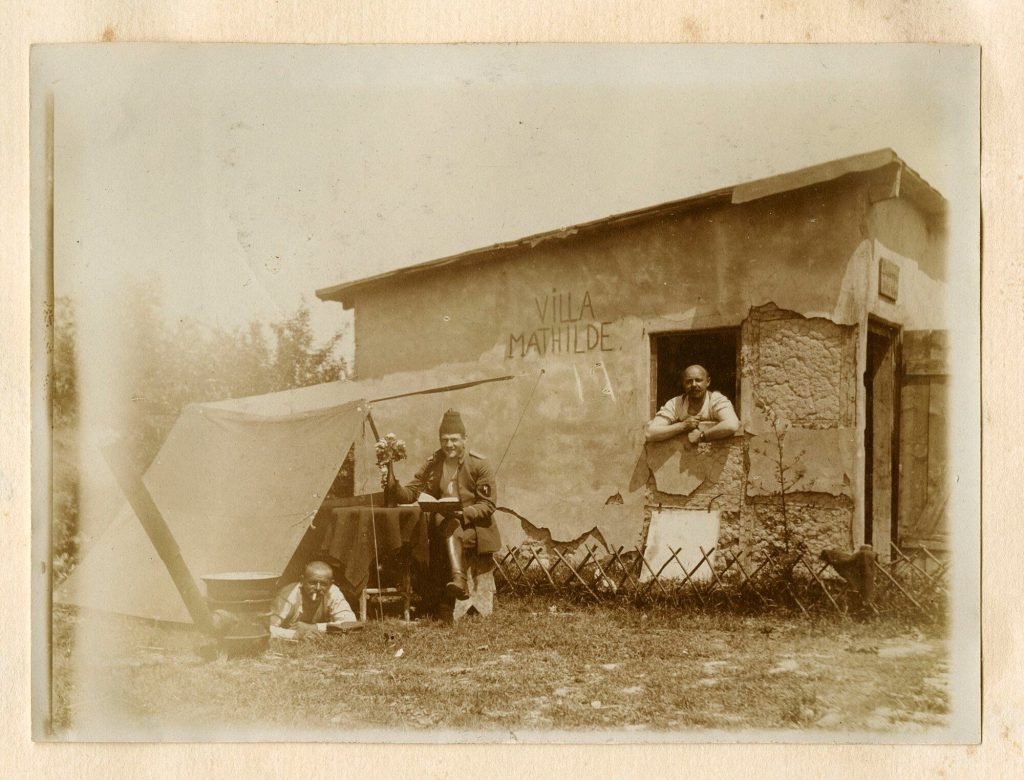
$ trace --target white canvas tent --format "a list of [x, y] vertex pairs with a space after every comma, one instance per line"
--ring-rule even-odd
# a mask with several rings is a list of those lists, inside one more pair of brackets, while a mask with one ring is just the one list
[[[365, 402], [356, 401], [323, 410], [284, 417], [262, 417], [199, 405], [190, 406], [183, 413], [143, 479], [180, 548], [185, 561], [194, 576], [225, 571], [259, 571], [282, 572], [333, 481], [349, 447], [360, 433], [365, 415]], [[131, 508], [126, 504], [58, 591], [55, 600], [103, 610], [170, 621], [189, 621], [188, 614], [167, 570]]]
[[[548, 412], [544, 373], [502, 377], [482, 376], [477, 366], [446, 367], [442, 370], [395, 375], [368, 382], [338, 382], [260, 396], [188, 406], [143, 478], [194, 576], [227, 571], [283, 572], [319, 509], [351, 446], [356, 445], [355, 494], [379, 491], [379, 472], [375, 464], [373, 423], [380, 435], [392, 431], [407, 442], [410, 461], [397, 465], [398, 478], [407, 480], [437, 445], [437, 424], [446, 408], [459, 408], [468, 427], [471, 449], [485, 453], [498, 473], [497, 520], [505, 544], [517, 544], [525, 538], [521, 518], [548, 529], [554, 539], [571, 540], [593, 532], [610, 544], [632, 543], [642, 523], [639, 492], [627, 490], [637, 461], [618, 433], [623, 424], [615, 410], [593, 413], [584, 426]], [[188, 614], [172, 580], [130, 507], [126, 506], [86, 553], [81, 563], [54, 595], [57, 602], [156, 619], [188, 622]], [[564, 465], [551, 462], [551, 453], [563, 453]], [[626, 495], [623, 503], [608, 503], [611, 494]]]

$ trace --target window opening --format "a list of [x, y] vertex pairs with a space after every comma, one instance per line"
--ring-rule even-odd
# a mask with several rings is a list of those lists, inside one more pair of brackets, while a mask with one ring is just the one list
[[711, 378], [710, 389], [722, 393], [732, 402], [737, 414], [741, 414], [739, 394], [739, 358], [740, 328], [736, 328], [656, 334], [651, 336], [652, 398], [651, 416], [671, 398], [682, 393], [681, 376], [686, 367], [696, 364], [704, 366]]

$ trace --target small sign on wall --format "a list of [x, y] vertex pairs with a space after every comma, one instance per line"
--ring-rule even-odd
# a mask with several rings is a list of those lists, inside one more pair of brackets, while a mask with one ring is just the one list
[[879, 296], [893, 302], [897, 301], [899, 289], [899, 266], [893, 261], [882, 257], [879, 261], [879, 271], [878, 288]]

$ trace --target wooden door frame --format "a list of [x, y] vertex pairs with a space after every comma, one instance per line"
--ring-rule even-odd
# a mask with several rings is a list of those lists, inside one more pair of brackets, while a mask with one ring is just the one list
[[[870, 338], [872, 334], [888, 339], [892, 362], [892, 421], [890, 433], [890, 512], [889, 541], [898, 545], [900, 522], [899, 512], [900, 480], [900, 446], [901, 390], [903, 379], [902, 346], [902, 327], [874, 316], [869, 316], [867, 324], [867, 346], [870, 351]], [[865, 507], [864, 538], [867, 539], [870, 526], [871, 543], [876, 546], [876, 552], [888, 560], [890, 551], [887, 544], [882, 551], [877, 548], [878, 540], [874, 538], [874, 496], [869, 507], [867, 502], [868, 480], [864, 479]], [[864, 433], [866, 439], [869, 418], [873, 421], [874, 412], [866, 403]], [[865, 451], [865, 459], [872, 458], [872, 469], [874, 469], [874, 453]], [[865, 373], [871, 368], [867, 353], [865, 359]], [[871, 516], [871, 523], [867, 523], [869, 511]]]

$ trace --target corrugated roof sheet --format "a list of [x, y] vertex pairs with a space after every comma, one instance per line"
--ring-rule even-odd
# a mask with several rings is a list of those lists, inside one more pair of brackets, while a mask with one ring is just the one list
[[531, 248], [547, 241], [565, 238], [594, 230], [653, 218], [722, 202], [741, 204], [783, 193], [836, 180], [846, 175], [869, 172], [891, 165], [899, 167], [898, 187], [892, 196], [902, 195], [911, 199], [928, 215], [943, 216], [946, 209], [945, 199], [890, 149], [881, 149], [820, 164], [726, 188], [529, 236], [495, 244], [319, 289], [315, 293], [320, 300], [341, 302], [347, 305], [361, 292], [388, 280], [436, 270], [455, 264], [469, 264], [499, 257], [506, 250], [527, 246]]

